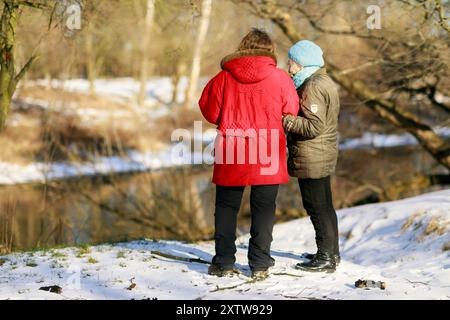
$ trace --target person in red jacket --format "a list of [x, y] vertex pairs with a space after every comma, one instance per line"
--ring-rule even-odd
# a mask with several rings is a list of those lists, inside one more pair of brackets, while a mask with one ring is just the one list
[[215, 253], [208, 274], [222, 276], [232, 274], [235, 261], [236, 220], [245, 186], [251, 186], [250, 198], [252, 223], [250, 232], [251, 236], [248, 252], [248, 261], [254, 278], [267, 277], [269, 268], [275, 264], [270, 254], [273, 226], [275, 219], [276, 198], [280, 184], [287, 183], [289, 179], [286, 161], [286, 142], [281, 119], [285, 115], [297, 115], [299, 108], [299, 102], [295, 87], [289, 75], [278, 67], [273, 43], [267, 33], [258, 29], [252, 29], [242, 40], [237, 51], [223, 58], [221, 65], [222, 71], [209, 81], [202, 94], [199, 104], [202, 113], [206, 120], [217, 125], [218, 134], [215, 143], [215, 157], [213, 182], [216, 186], [215, 219]]

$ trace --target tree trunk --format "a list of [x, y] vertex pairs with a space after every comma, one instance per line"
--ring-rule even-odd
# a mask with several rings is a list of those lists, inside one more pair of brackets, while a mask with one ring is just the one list
[[[361, 81], [353, 79], [346, 74], [339, 72], [341, 71], [326, 60], [327, 67], [331, 77], [343, 88], [348, 92], [363, 101], [365, 105], [375, 112], [382, 118], [386, 120], [395, 126], [408, 132], [413, 135], [423, 148], [429, 152], [437, 161], [445, 167], [450, 170], [450, 144], [436, 134], [431, 127], [423, 123], [415, 116], [409, 112], [401, 109], [392, 102], [381, 98], [380, 94], [372, 90]], [[259, 13], [262, 17], [267, 18], [277, 25], [292, 43], [304, 38], [296, 29], [289, 14], [281, 10], [277, 4], [276, 0], [265, 0]]]
[[51, 72], [46, 71], [45, 74], [45, 90], [49, 91], [52, 87], [52, 77], [50, 73]]
[[2, 131], [5, 127], [6, 120], [14, 93], [20, 80], [22, 79], [33, 63], [38, 58], [35, 55], [31, 56], [21, 69], [17, 73], [14, 65], [15, 61], [14, 50], [16, 40], [16, 36], [15, 32], [18, 18], [20, 11], [20, 6], [27, 6], [35, 8], [44, 8], [45, 4], [36, 4], [28, 1], [8, 0], [3, 0], [3, 10], [0, 23], [0, 107], [0, 131]]
[[172, 77], [173, 88], [171, 102], [172, 104], [177, 103], [177, 99], [179, 92], [179, 84], [181, 79], [185, 73], [187, 68], [185, 62], [181, 61], [182, 62], [178, 61], [176, 63], [174, 75]]
[[155, 4], [155, 0], [147, 0], [146, 8], [146, 12], [142, 32], [141, 60], [140, 77], [140, 87], [138, 99], [138, 104], [142, 106], [144, 105], [146, 97], [146, 85], [148, 77], [149, 62], [147, 55], [149, 49], [149, 45], [150, 41], [153, 22], [154, 18]]
[[212, 0], [202, 0], [202, 14], [200, 23], [195, 44], [190, 77], [186, 96], [185, 105], [184, 103], [185, 108], [190, 108], [193, 103], [197, 89], [198, 80], [200, 75], [202, 49], [204, 44], [209, 26], [210, 19], [212, 6]]
[[93, 37], [93, 36], [89, 29], [86, 35], [86, 40], [85, 44], [86, 48], [86, 59], [87, 57], [86, 68], [87, 76], [89, 83], [89, 93], [92, 97], [93, 96], [95, 95], [95, 90], [96, 68], [96, 59], [94, 50]]
[[0, 35], [1, 37], [1, 51], [0, 64], [1, 68], [0, 73], [0, 130], [4, 129], [12, 98], [17, 84], [15, 80], [14, 52], [15, 40], [15, 31], [19, 6], [16, 1], [4, 1], [4, 6], [1, 21]]

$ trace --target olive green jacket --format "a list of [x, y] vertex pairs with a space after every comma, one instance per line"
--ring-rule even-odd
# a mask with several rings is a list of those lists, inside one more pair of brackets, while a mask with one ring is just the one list
[[339, 98], [337, 88], [333, 80], [327, 75], [326, 69], [321, 68], [310, 77], [305, 82], [297, 91], [300, 99], [300, 111], [297, 117], [289, 115], [284, 117], [283, 121], [283, 125], [287, 132], [287, 140], [289, 153], [288, 164], [289, 175], [296, 177], [301, 178], [317, 179], [329, 176], [335, 172], [338, 155], [338, 146], [337, 142], [338, 134], [338, 118], [340, 107]]

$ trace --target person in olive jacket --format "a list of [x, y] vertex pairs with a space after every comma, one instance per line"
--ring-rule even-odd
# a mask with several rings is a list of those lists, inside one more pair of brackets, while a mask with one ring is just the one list
[[287, 140], [289, 153], [288, 164], [288, 170], [290, 175], [298, 178], [303, 205], [311, 219], [316, 234], [317, 254], [304, 254], [309, 261], [297, 264], [295, 268], [307, 271], [319, 271], [334, 272], [340, 260], [337, 216], [333, 206], [330, 177], [335, 171], [338, 155], [337, 133], [338, 117], [340, 107], [337, 87], [328, 75], [324, 67], [323, 53], [320, 47], [311, 41], [303, 40], [291, 47], [289, 51], [289, 71], [296, 87], [300, 100], [300, 110], [298, 116], [286, 115], [283, 119], [283, 126], [287, 132]]

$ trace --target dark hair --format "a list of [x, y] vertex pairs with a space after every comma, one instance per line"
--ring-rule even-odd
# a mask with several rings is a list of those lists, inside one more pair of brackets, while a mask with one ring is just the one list
[[268, 51], [274, 53], [275, 49], [274, 45], [269, 35], [264, 31], [260, 29], [256, 28], [252, 28], [252, 30], [242, 39], [240, 44], [238, 48], [238, 51], [253, 49], [256, 49]]

